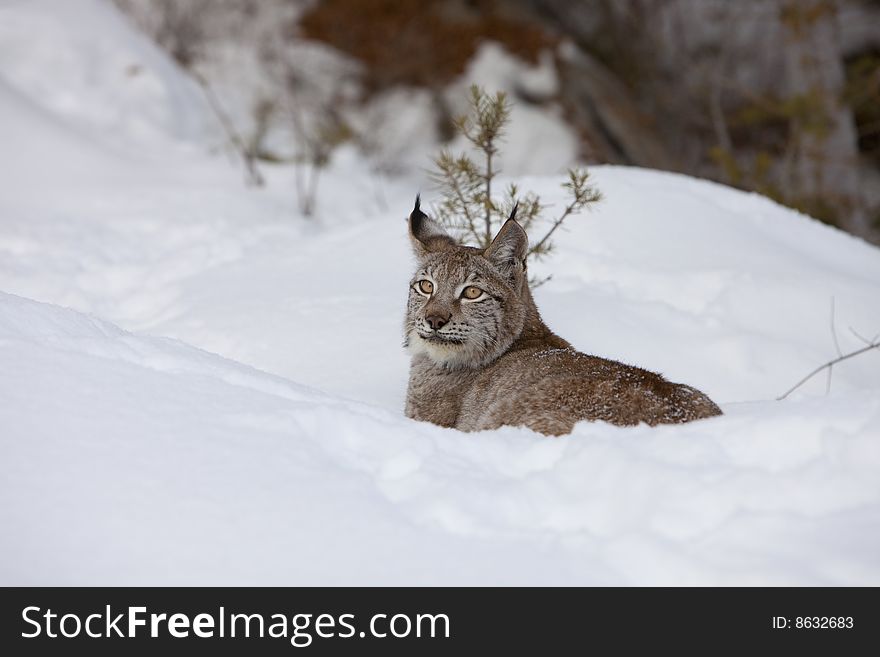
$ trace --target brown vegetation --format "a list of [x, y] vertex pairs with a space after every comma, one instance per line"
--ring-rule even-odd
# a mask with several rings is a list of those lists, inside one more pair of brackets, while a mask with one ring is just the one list
[[526, 60], [534, 62], [541, 51], [554, 43], [554, 39], [545, 29], [506, 9], [506, 3], [490, 0], [466, 2], [442, 0], [323, 0], [303, 15], [298, 24], [304, 36], [324, 42], [354, 57], [366, 66], [365, 80], [368, 90], [377, 90], [396, 85], [408, 85], [435, 88], [441, 87], [462, 73], [481, 42], [494, 41], [504, 44], [507, 49]]

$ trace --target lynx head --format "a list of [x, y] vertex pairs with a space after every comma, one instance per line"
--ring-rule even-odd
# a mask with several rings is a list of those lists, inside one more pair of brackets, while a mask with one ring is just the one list
[[409, 219], [410, 240], [418, 262], [418, 268], [411, 280], [405, 323], [405, 344], [414, 354], [424, 353], [436, 363], [452, 368], [474, 368], [484, 366], [504, 353], [522, 332], [527, 308], [522, 294], [527, 286], [525, 263], [528, 246], [527, 234], [515, 220], [516, 207], [486, 250], [460, 245], [438, 224], [421, 211], [418, 198]]

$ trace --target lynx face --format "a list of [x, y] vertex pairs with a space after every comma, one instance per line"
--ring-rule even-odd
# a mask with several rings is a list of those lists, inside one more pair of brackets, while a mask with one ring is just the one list
[[524, 260], [527, 243], [524, 231], [512, 220], [508, 221], [488, 249], [484, 250], [459, 245], [437, 224], [422, 214], [417, 205], [410, 218], [410, 234], [419, 265], [410, 282], [405, 325], [405, 344], [414, 353], [423, 353], [436, 363], [451, 368], [469, 368], [482, 367], [504, 353], [522, 330], [526, 310], [520, 299], [521, 286], [525, 284]]

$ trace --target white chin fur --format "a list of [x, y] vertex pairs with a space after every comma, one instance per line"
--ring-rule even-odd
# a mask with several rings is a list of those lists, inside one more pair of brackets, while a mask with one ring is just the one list
[[467, 350], [460, 344], [456, 345], [452, 344], [448, 345], [436, 342], [432, 342], [425, 340], [413, 332], [409, 337], [408, 344], [408, 349], [412, 355], [424, 354], [437, 364], [449, 367], [455, 367], [465, 365], [467, 361]]

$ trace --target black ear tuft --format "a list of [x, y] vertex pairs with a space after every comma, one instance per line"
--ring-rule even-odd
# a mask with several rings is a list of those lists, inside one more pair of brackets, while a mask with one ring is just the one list
[[412, 228], [412, 232], [417, 235], [420, 233], [423, 221], [429, 217], [420, 209], [420, 194], [417, 194], [415, 201], [414, 207], [409, 217], [409, 221]]
[[[515, 220], [518, 209], [518, 204], [519, 206], [518, 200], [513, 207], [508, 218], [508, 220]], [[418, 203], [418, 198], [417, 200], [417, 205]]]
[[447, 248], [455, 244], [453, 238], [444, 230], [442, 226], [433, 220], [420, 209], [420, 195], [416, 195], [414, 207], [408, 218], [411, 242], [417, 257], [422, 258], [432, 252]]

